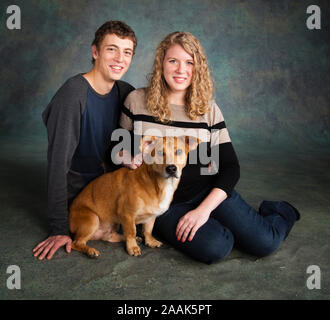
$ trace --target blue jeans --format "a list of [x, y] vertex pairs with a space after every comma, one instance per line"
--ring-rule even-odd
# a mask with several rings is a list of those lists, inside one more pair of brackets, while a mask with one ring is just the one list
[[232, 196], [223, 201], [211, 214], [209, 220], [202, 226], [197, 231], [192, 241], [187, 240], [183, 243], [177, 240], [176, 233], [176, 227], [180, 218], [186, 214], [190, 210], [195, 209], [208, 194], [211, 190], [205, 190], [194, 198], [186, 202], [172, 205], [165, 213], [156, 219], [153, 232], [157, 236], [182, 252], [199, 261], [209, 264], [220, 260], [226, 257], [231, 251], [234, 245], [245, 252], [255, 256], [262, 257], [270, 254], [277, 250], [282, 242], [286, 239], [297, 218], [295, 211], [292, 206], [285, 202], [281, 201], [263, 201], [259, 209], [259, 213], [246, 203], [236, 191], [232, 191]]

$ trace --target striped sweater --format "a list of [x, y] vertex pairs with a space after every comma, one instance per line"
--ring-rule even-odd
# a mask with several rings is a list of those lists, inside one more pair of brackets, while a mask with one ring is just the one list
[[[235, 152], [221, 112], [215, 101], [211, 101], [209, 105], [209, 112], [195, 120], [191, 120], [187, 115], [185, 111], [185, 106], [170, 104], [171, 115], [170, 122], [162, 123], [154, 118], [146, 108], [145, 94], [145, 90], [142, 88], [133, 91], [128, 95], [124, 103], [120, 120], [120, 126], [134, 134], [134, 141], [138, 141], [142, 135], [165, 136], [179, 136], [184, 135], [197, 137], [202, 141], [196, 150], [190, 152], [188, 158], [186, 167], [183, 170], [181, 180], [172, 203], [184, 202], [189, 200], [206, 188], [210, 188], [214, 187], [224, 190], [229, 197], [239, 178], [240, 169], [237, 157]], [[135, 150], [139, 149], [135, 145]]]

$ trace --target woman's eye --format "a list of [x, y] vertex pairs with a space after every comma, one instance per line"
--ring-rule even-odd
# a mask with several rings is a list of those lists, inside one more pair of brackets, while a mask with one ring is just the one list
[[181, 155], [182, 153], [182, 149], [178, 149], [176, 152], [176, 155]]
[[158, 150], [157, 153], [159, 156], [163, 156], [163, 151], [162, 150]]

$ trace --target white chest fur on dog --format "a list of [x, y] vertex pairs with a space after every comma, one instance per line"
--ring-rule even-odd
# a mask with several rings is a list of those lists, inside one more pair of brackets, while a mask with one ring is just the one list
[[165, 188], [164, 192], [164, 196], [161, 202], [160, 202], [158, 210], [156, 210], [155, 215], [159, 216], [160, 215], [164, 213], [168, 209], [173, 198], [173, 195], [176, 189], [177, 183], [177, 179], [173, 178], [170, 178], [169, 177], [167, 186]]
[[146, 222], [152, 218], [158, 217], [168, 210], [168, 209], [173, 198], [173, 195], [176, 189], [178, 182], [176, 178], [170, 178], [168, 179], [167, 180], [167, 184], [164, 189], [162, 199], [161, 197], [160, 201], [157, 206], [152, 206], [144, 207], [144, 211], [145, 211], [151, 215], [143, 221], [138, 222], [142, 223]]

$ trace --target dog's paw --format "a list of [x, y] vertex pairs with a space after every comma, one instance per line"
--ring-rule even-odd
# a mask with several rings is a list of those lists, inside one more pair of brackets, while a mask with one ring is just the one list
[[100, 256], [100, 252], [97, 250], [93, 248], [89, 248], [87, 252], [87, 255], [91, 258], [98, 258]]
[[152, 238], [147, 240], [146, 239], [145, 244], [148, 246], [152, 248], [159, 247], [161, 247], [163, 243], [159, 241], [154, 238]]
[[127, 247], [127, 252], [128, 250], [129, 255], [133, 256], [137, 256], [141, 255], [141, 249], [137, 246], [133, 246], [131, 247]]

